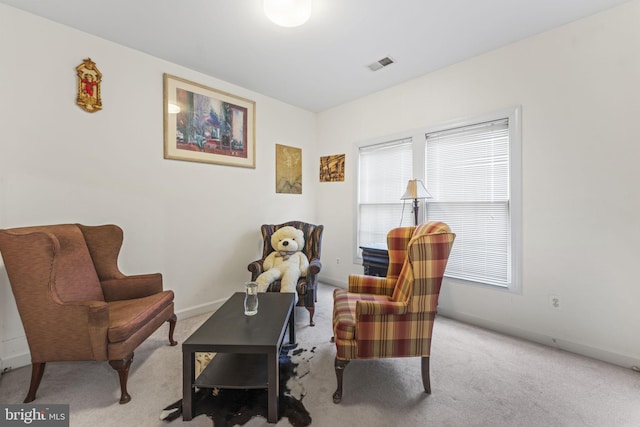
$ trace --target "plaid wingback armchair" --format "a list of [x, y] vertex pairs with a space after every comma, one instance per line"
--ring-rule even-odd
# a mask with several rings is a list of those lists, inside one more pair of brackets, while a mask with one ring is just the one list
[[169, 290], [164, 290], [160, 273], [128, 276], [118, 270], [117, 259], [123, 240], [123, 231], [115, 225], [87, 226], [76, 224], [61, 224], [0, 230], [0, 250], [26, 335], [32, 361], [32, 377], [25, 404], [34, 400], [47, 362], [66, 361], [107, 361], [118, 372], [121, 390], [120, 403], [128, 403], [131, 398], [127, 391], [128, 373], [135, 349], [165, 322], [169, 322], [169, 343], [176, 346], [173, 336], [176, 320], [173, 301], [174, 293]]
[[387, 240], [389, 251], [389, 270], [386, 278], [360, 275], [349, 275], [348, 290], [340, 289], [334, 290], [333, 327], [336, 349], [335, 368], [337, 380], [337, 389], [333, 396], [334, 403], [339, 403], [342, 398], [344, 369], [350, 360], [398, 357], [422, 357], [422, 378], [425, 391], [430, 394], [429, 361], [432, 331], [442, 279], [455, 236], [443, 222], [427, 222], [415, 227], [395, 228], [388, 233]]
[[[310, 317], [310, 326], [314, 326], [315, 303], [317, 299], [318, 274], [322, 266], [320, 259], [321, 255], [322, 234], [325, 226], [311, 224], [299, 221], [290, 221], [285, 223], [276, 225], [270, 224], [265, 224], [261, 226], [261, 231], [263, 239], [263, 253], [261, 259], [252, 262], [248, 265], [248, 269], [251, 273], [251, 280], [255, 281], [260, 274], [264, 271], [263, 264], [264, 260], [273, 250], [271, 243], [271, 237], [277, 229], [287, 226], [291, 226], [303, 231], [305, 240], [305, 245], [302, 251], [307, 257], [309, 261], [309, 266], [307, 275], [299, 278], [297, 286], [298, 300], [298, 306], [303, 306], [309, 311]], [[280, 292], [280, 279], [270, 285], [267, 292]]]

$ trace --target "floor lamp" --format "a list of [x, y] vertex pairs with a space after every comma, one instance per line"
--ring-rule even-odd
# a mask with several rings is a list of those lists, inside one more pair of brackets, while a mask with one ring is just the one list
[[407, 189], [400, 199], [404, 200], [413, 199], [414, 225], [418, 226], [418, 212], [419, 206], [418, 199], [430, 198], [432, 197], [425, 187], [421, 180], [414, 179], [408, 181]]

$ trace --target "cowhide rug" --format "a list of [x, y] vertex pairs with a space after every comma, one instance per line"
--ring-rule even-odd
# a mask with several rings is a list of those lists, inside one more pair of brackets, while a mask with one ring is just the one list
[[[267, 418], [267, 390], [255, 389], [242, 390], [232, 389], [207, 389], [203, 388], [197, 390], [194, 400], [194, 416], [206, 415], [213, 419], [213, 427], [230, 427], [236, 425], [243, 425], [256, 416]], [[280, 373], [278, 419], [287, 418], [293, 427], [305, 427], [311, 424], [311, 416], [302, 403], [305, 393], [301, 379], [309, 372], [309, 362], [315, 351], [315, 347], [310, 350], [302, 349], [283, 349], [279, 355]], [[160, 420], [171, 421], [182, 416], [182, 399], [164, 408], [160, 416]]]

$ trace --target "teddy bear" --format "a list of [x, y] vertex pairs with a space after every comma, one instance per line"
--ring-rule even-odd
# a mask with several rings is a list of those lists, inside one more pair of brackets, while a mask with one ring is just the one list
[[308, 270], [309, 262], [307, 257], [302, 251], [304, 244], [304, 235], [302, 231], [291, 226], [285, 226], [276, 230], [271, 237], [270, 242], [274, 251], [269, 254], [265, 259], [263, 263], [264, 272], [259, 275], [256, 280], [258, 284], [258, 292], [265, 292], [270, 284], [279, 279], [281, 280], [280, 292], [294, 292], [296, 304], [298, 299], [296, 288], [299, 277], [306, 275]]

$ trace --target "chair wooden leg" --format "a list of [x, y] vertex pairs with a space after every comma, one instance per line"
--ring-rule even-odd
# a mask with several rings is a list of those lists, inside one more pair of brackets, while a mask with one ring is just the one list
[[309, 311], [310, 319], [310, 326], [315, 326], [315, 324], [313, 320], [313, 318], [315, 311], [315, 307], [307, 307], [305, 308]]
[[170, 323], [169, 334], [169, 341], [171, 346], [173, 346], [177, 345], [177, 341], [175, 341], [173, 336], [177, 320], [177, 317], [174, 313], [168, 321]]
[[349, 360], [341, 360], [337, 358], [335, 360], [335, 369], [337, 380], [337, 389], [333, 395], [333, 402], [337, 404], [341, 402], [343, 390], [343, 373], [345, 368], [349, 362]]
[[430, 378], [429, 358], [428, 356], [426, 357], [422, 357], [421, 363], [422, 379], [424, 388], [426, 393], [429, 394], [431, 393]]
[[32, 363], [32, 373], [29, 391], [25, 399], [24, 398], [24, 403], [28, 403], [34, 401], [36, 396], [37, 391], [44, 373], [46, 363], [42, 362], [43, 363]]
[[113, 369], [117, 371], [119, 375], [121, 391], [121, 397], [119, 403], [122, 404], [128, 403], [131, 399], [131, 397], [127, 391], [127, 385], [129, 369], [132, 362], [133, 357], [133, 353], [123, 359], [119, 360], [110, 360], [109, 363]]

